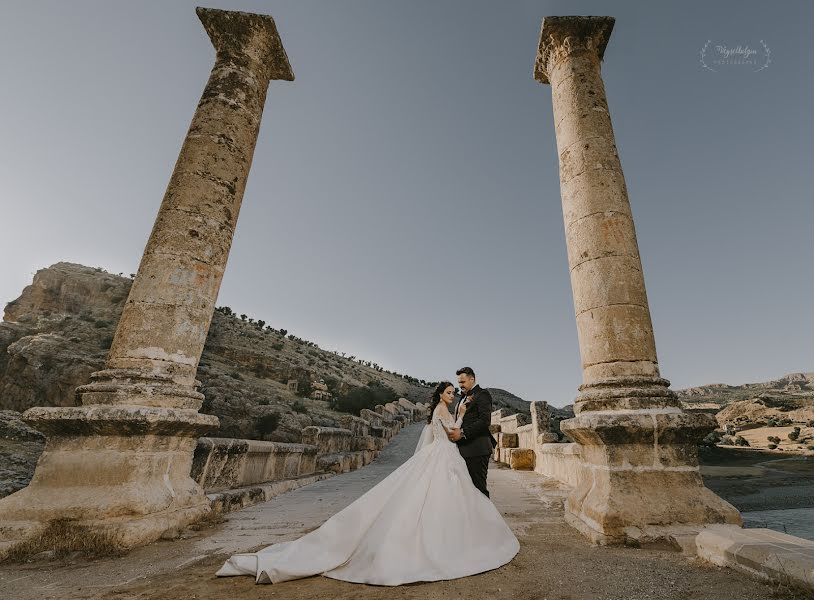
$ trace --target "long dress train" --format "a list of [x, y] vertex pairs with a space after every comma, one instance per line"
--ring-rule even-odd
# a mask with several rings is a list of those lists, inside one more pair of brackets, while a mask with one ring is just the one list
[[456, 445], [448, 439], [442, 425], [453, 426], [453, 419], [444, 405], [439, 405], [433, 413], [432, 423], [426, 426], [414, 455], [375, 486], [314, 530], [296, 540], [274, 544], [254, 553], [235, 554], [217, 571], [217, 576], [254, 575], [257, 583], [275, 583], [321, 574], [327, 577], [352, 582], [393, 586], [412, 582], [454, 579], [494, 569], [507, 563], [519, 552], [519, 543], [490, 499], [475, 488]]

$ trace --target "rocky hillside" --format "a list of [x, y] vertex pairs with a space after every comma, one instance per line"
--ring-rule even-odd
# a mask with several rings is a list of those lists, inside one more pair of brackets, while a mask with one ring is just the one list
[[[522, 413], [530, 416], [530, 402], [523, 399], [505, 390], [497, 388], [487, 388], [492, 396], [493, 402], [493, 409], [507, 408], [514, 412]], [[572, 418], [574, 414], [572, 405], [567, 405], [561, 408], [556, 407], [549, 405], [548, 409], [550, 414], [554, 417], [560, 419]]]
[[503, 389], [501, 388], [485, 388], [489, 391], [493, 401], [493, 410], [497, 410], [501, 408], [506, 408], [519, 413], [530, 415], [530, 406], [529, 402]]
[[749, 400], [763, 395], [780, 398], [805, 397], [814, 398], [814, 371], [805, 373], [791, 373], [773, 381], [735, 385], [719, 383], [677, 390], [680, 400], [690, 403], [700, 403], [711, 402], [723, 406], [739, 400]]
[[[374, 364], [324, 350], [283, 330], [274, 330], [261, 321], [231, 315], [229, 310], [217, 310], [214, 315], [197, 375], [206, 398], [202, 411], [220, 417], [221, 426], [217, 436], [256, 438], [255, 424], [261, 416], [273, 412], [280, 413], [280, 425], [267, 439], [282, 441], [299, 441], [300, 430], [309, 425], [337, 425], [340, 414], [329, 408], [329, 402], [299, 397], [307, 394], [311, 382], [323, 379], [334, 394], [375, 381], [381, 382], [411, 401], [428, 401], [432, 389], [413, 379], [386, 371]], [[58, 263], [36, 273], [32, 284], [26, 287], [19, 298], [7, 304], [0, 328], [0, 410], [23, 411], [32, 406], [66, 406], [78, 404], [73, 389], [88, 382], [90, 373], [102, 368], [124, 303], [132, 282], [131, 278], [76, 264]], [[299, 380], [300, 394], [288, 390], [287, 381]]]
[[716, 412], [719, 423], [738, 421], [756, 422], [774, 418], [789, 418], [796, 422], [814, 419], [814, 371], [804, 373], [791, 373], [772, 381], [739, 385], [714, 384], [678, 390], [677, 393], [686, 409], [701, 408]]

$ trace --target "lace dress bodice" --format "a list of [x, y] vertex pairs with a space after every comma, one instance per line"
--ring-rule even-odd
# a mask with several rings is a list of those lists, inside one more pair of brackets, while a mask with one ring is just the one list
[[453, 419], [447, 410], [440, 406], [434, 410], [432, 422], [433, 435], [435, 440], [442, 439], [451, 443], [447, 436], [444, 426], [448, 429], [456, 428], [460, 428], [463, 416], [459, 417], [457, 421]]

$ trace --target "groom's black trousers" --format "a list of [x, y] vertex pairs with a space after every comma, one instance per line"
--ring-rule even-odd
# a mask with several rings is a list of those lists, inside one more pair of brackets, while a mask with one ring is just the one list
[[482, 455], [484, 456], [465, 457], [465, 462], [471, 478], [476, 488], [489, 498], [489, 493], [486, 486], [487, 482], [488, 467], [490, 455]]

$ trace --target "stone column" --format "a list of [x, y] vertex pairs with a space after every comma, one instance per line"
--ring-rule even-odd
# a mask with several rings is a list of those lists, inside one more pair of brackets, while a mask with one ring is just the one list
[[41, 533], [57, 519], [83, 531], [83, 538], [103, 537], [103, 542], [126, 548], [149, 542], [208, 513], [209, 504], [201, 489], [189, 476], [196, 438], [219, 424], [216, 417], [197, 413], [203, 401], [195, 376], [215, 306], [255, 148], [268, 86], [271, 79], [293, 80], [293, 73], [271, 16], [198, 8], [197, 13], [216, 50], [216, 61], [189, 128], [116, 331], [105, 369], [91, 375], [91, 383], [77, 389], [82, 406], [34, 408], [24, 414], [26, 421], [47, 434], [48, 442], [29, 486], [0, 502], [0, 555], [19, 542]]
[[584, 380], [575, 403], [576, 418], [561, 422], [562, 430], [582, 445], [587, 476], [565, 503], [568, 521], [598, 543], [639, 542], [666, 537], [677, 524], [740, 523], [739, 512], [703, 486], [697, 463], [697, 442], [716, 426], [714, 417], [685, 413], [666, 379], [661, 378], [632, 214], [611, 123], [600, 67], [600, 63], [615, 20], [610, 17], [545, 17], [534, 72], [535, 80], [551, 85], [566, 241]]

